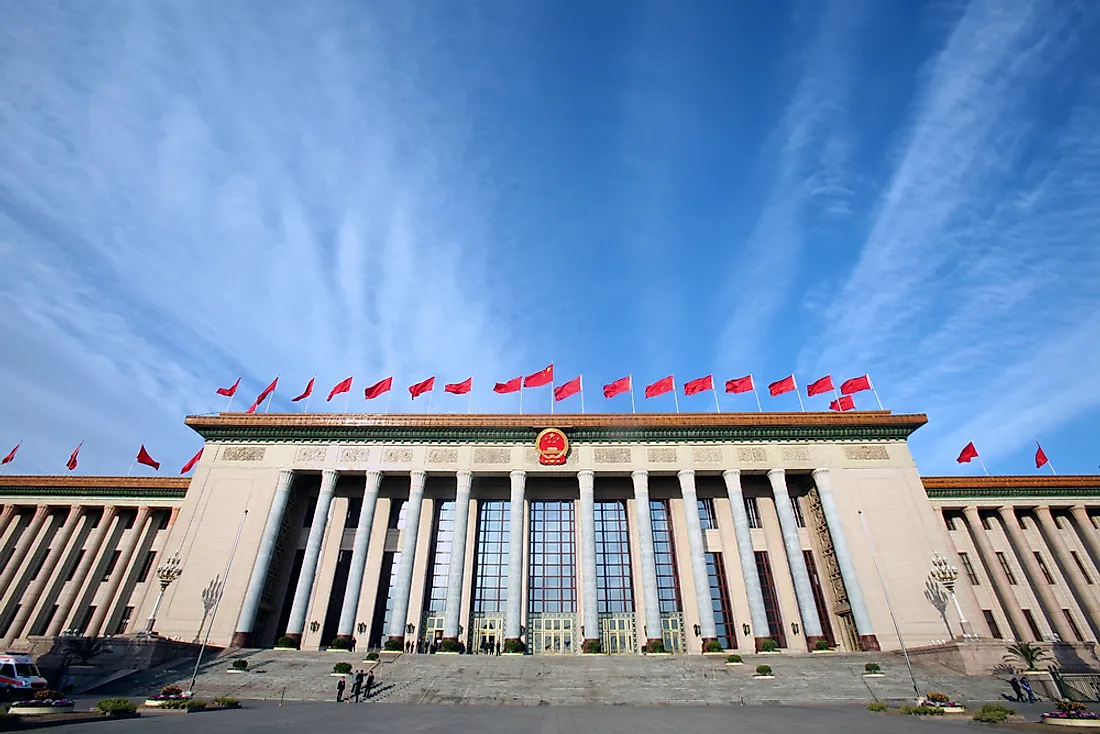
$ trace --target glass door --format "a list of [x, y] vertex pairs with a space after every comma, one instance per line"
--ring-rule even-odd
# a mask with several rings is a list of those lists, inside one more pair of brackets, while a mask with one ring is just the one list
[[543, 616], [530, 619], [530, 635], [531, 645], [529, 651], [534, 654], [558, 655], [567, 654], [572, 654], [574, 650], [574, 634], [575, 628], [573, 616]]
[[604, 651], [609, 654], [631, 654], [635, 652], [634, 620], [632, 616], [606, 617], [601, 620], [601, 642]]
[[678, 654], [683, 652], [683, 641], [682, 620], [680, 615], [670, 615], [668, 616], [662, 616], [661, 622], [662, 632], [662, 637], [666, 652]]

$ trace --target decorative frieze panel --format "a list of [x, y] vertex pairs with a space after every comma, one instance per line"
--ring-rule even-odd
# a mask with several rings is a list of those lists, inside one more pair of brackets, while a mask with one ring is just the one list
[[811, 454], [809, 448], [801, 446], [783, 446], [781, 449], [781, 456], [784, 461], [800, 461], [807, 462], [811, 460]]
[[651, 463], [676, 463], [677, 459], [677, 452], [676, 447], [652, 447], [647, 449], [647, 461]]
[[295, 463], [307, 463], [324, 462], [327, 454], [327, 448], [322, 446], [305, 446], [297, 449], [294, 459]]
[[370, 455], [370, 449], [367, 447], [345, 447], [340, 449], [339, 455], [339, 462], [344, 463], [363, 462], [368, 460]]
[[845, 457], [850, 460], [889, 460], [889, 455], [886, 447], [881, 445], [846, 445], [844, 448]]
[[633, 458], [630, 447], [596, 447], [593, 452], [593, 461], [598, 464], [629, 464]]
[[766, 448], [757, 446], [742, 446], [737, 448], [737, 456], [739, 461], [744, 462], [758, 462], [762, 463], [768, 460]]
[[266, 447], [260, 446], [231, 446], [223, 449], [221, 459], [225, 461], [261, 461], [264, 459]]
[[720, 463], [722, 460], [722, 451], [720, 447], [712, 446], [693, 447], [692, 452], [693, 460], [697, 463]]
[[509, 448], [489, 448], [475, 448], [473, 454], [473, 462], [476, 464], [508, 464], [511, 460], [511, 452]]
[[389, 448], [384, 451], [382, 461], [389, 464], [400, 463], [411, 463], [413, 458], [413, 450], [410, 448]]
[[433, 448], [428, 451], [427, 458], [428, 463], [437, 464], [456, 464], [458, 460], [458, 450], [453, 448]]

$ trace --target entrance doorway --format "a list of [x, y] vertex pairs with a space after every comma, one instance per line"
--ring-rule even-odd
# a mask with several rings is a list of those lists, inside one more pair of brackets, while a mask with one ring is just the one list
[[662, 632], [662, 638], [666, 652], [677, 654], [682, 653], [684, 645], [683, 639], [682, 620], [680, 614], [668, 616], [662, 616], [661, 622]]
[[433, 643], [438, 645], [443, 638], [444, 618], [440, 616], [430, 616], [423, 619], [421, 639], [427, 646]]
[[573, 616], [542, 616], [530, 618], [529, 623], [529, 636], [531, 641], [530, 652], [537, 654], [555, 655], [572, 654], [575, 648], [574, 643], [575, 624]]
[[481, 616], [472, 618], [468, 640], [468, 651], [477, 654], [494, 652], [496, 644], [503, 644], [504, 640], [503, 633], [504, 621], [502, 616]]
[[601, 619], [601, 642], [603, 650], [609, 654], [631, 654], [635, 652], [635, 628], [633, 615], [611, 617], [605, 617]]

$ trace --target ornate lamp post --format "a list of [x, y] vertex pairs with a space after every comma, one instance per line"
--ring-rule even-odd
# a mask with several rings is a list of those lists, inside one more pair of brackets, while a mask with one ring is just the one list
[[145, 634], [152, 635], [158, 610], [166, 590], [173, 582], [179, 578], [183, 571], [178, 553], [175, 553], [157, 568], [156, 574], [159, 580], [160, 589], [145, 629]]
[[947, 560], [940, 556], [938, 552], [934, 552], [932, 563], [932, 577], [948, 591], [958, 613], [964, 639], [974, 638], [970, 625], [966, 619], [954, 591], [958, 573], [957, 568], [949, 564]]

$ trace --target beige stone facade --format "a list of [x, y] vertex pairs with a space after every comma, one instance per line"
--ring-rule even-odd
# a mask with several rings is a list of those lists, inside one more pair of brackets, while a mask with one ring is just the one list
[[[634, 655], [646, 646], [692, 655], [711, 647], [749, 651], [777, 643], [783, 649], [800, 652], [826, 643], [841, 650], [898, 648], [886, 593], [907, 645], [921, 646], [969, 636], [1096, 641], [1099, 635], [1100, 477], [920, 478], [905, 441], [925, 416], [858, 411], [844, 414], [516, 415], [193, 415], [186, 422], [208, 441], [192, 479], [0, 477], [0, 627], [9, 648], [38, 635], [139, 633], [147, 629], [159, 593], [155, 567], [170, 554], [179, 554], [184, 573], [164, 592], [153, 627], [158, 634], [190, 642], [209, 633], [212, 645], [271, 646], [283, 637], [305, 649], [323, 648], [338, 638], [360, 649], [457, 641], [475, 649], [517, 639], [533, 654], [575, 654], [599, 641], [601, 650]], [[571, 445], [563, 465], [541, 464], [535, 438], [548, 426], [562, 430]], [[936, 553], [959, 568], [954, 594], [929, 574]]]

